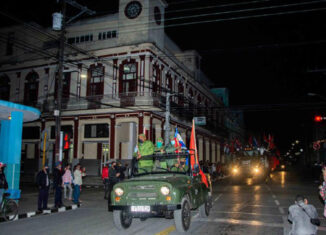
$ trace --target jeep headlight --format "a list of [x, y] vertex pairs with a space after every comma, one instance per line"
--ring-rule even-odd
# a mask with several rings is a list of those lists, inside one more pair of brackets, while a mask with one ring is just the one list
[[122, 188], [118, 187], [114, 190], [114, 191], [116, 195], [120, 197], [121, 196], [122, 196], [124, 192]]
[[259, 167], [255, 167], [253, 170], [255, 174], [256, 172], [256, 174], [260, 172], [260, 171]]
[[162, 186], [160, 190], [162, 194], [166, 196], [167, 195], [169, 194], [170, 190], [167, 186]]

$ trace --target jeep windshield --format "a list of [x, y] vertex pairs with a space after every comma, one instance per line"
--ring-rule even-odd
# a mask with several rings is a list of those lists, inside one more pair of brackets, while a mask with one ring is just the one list
[[135, 160], [132, 169], [133, 176], [136, 176], [150, 174], [163, 174], [161, 173], [174, 174], [176, 173], [181, 174], [185, 174], [189, 172], [190, 168], [189, 153], [179, 153], [177, 154], [159, 154], [144, 156], [137, 160]]

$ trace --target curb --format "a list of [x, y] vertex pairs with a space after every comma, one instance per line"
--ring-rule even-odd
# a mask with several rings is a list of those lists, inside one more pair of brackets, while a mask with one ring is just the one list
[[[37, 216], [46, 215], [54, 213], [64, 212], [70, 210], [74, 210], [80, 207], [80, 204], [76, 205], [74, 205], [57, 208], [52, 209], [48, 210], [43, 210], [45, 211], [41, 212], [34, 211], [21, 214], [18, 215], [13, 221], [21, 220], [21, 219], [34, 217]], [[2, 217], [0, 217], [0, 223], [4, 222], [8, 222]]]

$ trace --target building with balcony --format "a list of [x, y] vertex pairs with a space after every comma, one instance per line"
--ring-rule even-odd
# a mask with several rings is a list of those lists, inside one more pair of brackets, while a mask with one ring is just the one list
[[[206, 116], [207, 124], [196, 130], [200, 160], [222, 161], [221, 144], [229, 135], [229, 131], [225, 124], [225, 112], [220, 111], [224, 106], [223, 102], [210, 91], [211, 82], [200, 70], [201, 57], [195, 50], [183, 51], [164, 33], [164, 11], [167, 4], [162, 0], [142, 0], [136, 1], [120, 0], [118, 13], [107, 15], [91, 17], [77, 21], [66, 28], [66, 34], [61, 122], [62, 130], [70, 136], [70, 148], [64, 151], [64, 161], [72, 163], [80, 162], [87, 167], [88, 175], [99, 175], [102, 164], [110, 159], [131, 159], [139, 133], [145, 133], [148, 139], [154, 141], [164, 135], [166, 92], [171, 93], [171, 135], [176, 127], [188, 146], [191, 130], [191, 119], [196, 116]], [[56, 106], [58, 66], [58, 34], [50, 29], [45, 29], [33, 23], [0, 29], [2, 36], [0, 66], [0, 98], [37, 107], [42, 111], [40, 120], [25, 124], [23, 130], [22, 159], [22, 170], [27, 173], [36, 171], [41, 161], [40, 146], [40, 133], [47, 128], [49, 132], [49, 147], [45, 156], [51, 165], [55, 160], [55, 119], [53, 113]]]

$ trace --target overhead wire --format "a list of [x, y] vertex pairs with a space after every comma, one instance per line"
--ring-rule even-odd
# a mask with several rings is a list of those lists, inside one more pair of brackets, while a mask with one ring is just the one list
[[[224, 21], [242, 19], [247, 19], [267, 16], [282, 15], [289, 14], [302, 13], [314, 11], [324, 10], [326, 8], [316, 8], [312, 9], [305, 9], [290, 11], [263, 14], [257, 15], [241, 16], [233, 17], [218, 19], [214, 19], [202, 21], [195, 21], [184, 23], [177, 23], [160, 26], [159, 25], [133, 29], [123, 30], [121, 25], [119, 30], [119, 34], [141, 31], [151, 29], [156, 29], [176, 27], [180, 26], [197, 24], [204, 23], [220, 22]], [[273, 6], [254, 8], [250, 8], [238, 10], [232, 10], [220, 12], [203, 14], [194, 15], [171, 18], [164, 19], [164, 22], [175, 20], [179, 20], [206, 16], [221, 15], [229, 14], [240, 13], [255, 11], [268, 10], [276, 8], [290, 7], [311, 4], [326, 2], [325, 0], [318, 0], [311, 2], [305, 2], [289, 4], [282, 4]], [[93, 27], [92, 30], [104, 30], [117, 29], [116, 25], [111, 27]], [[144, 23], [130, 23], [123, 27], [129, 27], [140, 26], [144, 25]], [[153, 23], [156, 21], [154, 20], [148, 22]], [[77, 30], [73, 32], [84, 32]]]

